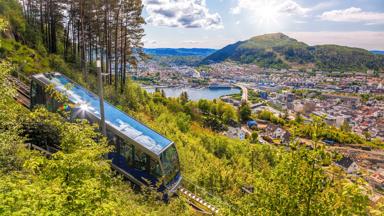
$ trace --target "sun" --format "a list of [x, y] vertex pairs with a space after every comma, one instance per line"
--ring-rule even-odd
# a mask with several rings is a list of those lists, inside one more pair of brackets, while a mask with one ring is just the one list
[[259, 5], [258, 9], [255, 12], [255, 18], [258, 19], [258, 23], [264, 25], [274, 25], [278, 23], [277, 19], [279, 15], [278, 8], [278, 6], [270, 1], [264, 1], [264, 3]]

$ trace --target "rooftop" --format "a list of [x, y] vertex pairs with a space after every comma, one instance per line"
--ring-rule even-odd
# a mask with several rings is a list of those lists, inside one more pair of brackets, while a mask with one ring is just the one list
[[352, 165], [354, 161], [350, 158], [348, 157], [343, 157], [342, 159], [336, 162], [337, 164], [347, 169]]

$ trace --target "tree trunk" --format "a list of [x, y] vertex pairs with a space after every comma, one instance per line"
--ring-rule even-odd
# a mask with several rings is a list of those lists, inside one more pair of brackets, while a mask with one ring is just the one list
[[119, 76], [118, 69], [118, 59], [119, 61], [118, 54], [118, 43], [119, 25], [119, 17], [120, 9], [119, 7], [116, 14], [116, 18], [115, 35], [115, 48], [114, 46], [115, 51], [114, 55], [115, 63], [114, 69], [115, 77], [115, 92], [117, 95], [118, 85], [118, 74]]

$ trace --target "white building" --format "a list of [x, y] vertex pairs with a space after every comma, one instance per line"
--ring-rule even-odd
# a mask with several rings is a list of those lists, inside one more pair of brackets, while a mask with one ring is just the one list
[[359, 169], [358, 165], [352, 159], [348, 157], [343, 157], [342, 159], [336, 162], [337, 165], [342, 168], [349, 174], [351, 174], [357, 172]]

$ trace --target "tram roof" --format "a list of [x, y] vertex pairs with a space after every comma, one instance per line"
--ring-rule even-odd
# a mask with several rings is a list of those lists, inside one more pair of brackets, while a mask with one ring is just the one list
[[[173, 143], [173, 142], [156, 132], [137, 120], [108, 103], [104, 101], [105, 116], [106, 124], [118, 130], [123, 134], [136, 142], [145, 148], [157, 155], [161, 153]], [[49, 73], [47, 74], [38, 74], [33, 76], [37, 79], [48, 85], [53, 84], [56, 90], [66, 95], [70, 101], [79, 107], [86, 108], [87, 112], [88, 112], [100, 119], [100, 106], [99, 97], [71, 80], [65, 76], [59, 73]], [[70, 84], [71, 88], [67, 89], [68, 84]]]

